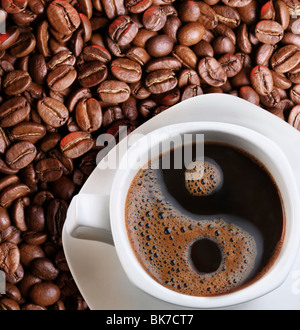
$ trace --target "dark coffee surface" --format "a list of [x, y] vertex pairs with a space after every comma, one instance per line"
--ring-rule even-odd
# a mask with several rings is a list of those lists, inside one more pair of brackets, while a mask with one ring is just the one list
[[[171, 169], [141, 169], [132, 182], [127, 198], [126, 221], [129, 238], [133, 249], [141, 264], [154, 279], [172, 290], [191, 295], [202, 296], [223, 294], [234, 290], [263, 274], [276, 256], [283, 235], [284, 217], [280, 195], [275, 183], [263, 166], [245, 153], [228, 145], [211, 143], [205, 143], [205, 163], [211, 165], [204, 167], [204, 172], [213, 166], [217, 169], [211, 181], [202, 179], [205, 175], [198, 178], [194, 176], [190, 181], [197, 189], [191, 190], [186, 188], [187, 173], [186, 169], [175, 169], [171, 160]], [[197, 171], [201, 167], [195, 167]]]

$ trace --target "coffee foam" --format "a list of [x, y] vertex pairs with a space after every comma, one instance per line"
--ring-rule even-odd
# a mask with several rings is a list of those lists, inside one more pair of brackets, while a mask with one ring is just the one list
[[[256, 243], [254, 237], [240, 227], [232, 223], [228, 223], [220, 218], [199, 221], [184, 215], [171, 204], [163, 194], [158, 179], [158, 170], [144, 169], [139, 171], [132, 182], [127, 196], [126, 217], [126, 224], [129, 240], [139, 262], [151, 277], [164, 286], [172, 290], [189, 295], [198, 296], [212, 296], [229, 292], [242, 285], [253, 270], [256, 256]], [[201, 273], [195, 267], [191, 259], [191, 246], [199, 239], [208, 239], [214, 242], [220, 248], [221, 260], [219, 267], [214, 271], [209, 273]]]
[[196, 196], [207, 196], [219, 190], [221, 186], [222, 182], [222, 172], [219, 166], [212, 161], [206, 159], [205, 161], [201, 161], [197, 160], [193, 162], [186, 168], [185, 175], [185, 186], [191, 195]]

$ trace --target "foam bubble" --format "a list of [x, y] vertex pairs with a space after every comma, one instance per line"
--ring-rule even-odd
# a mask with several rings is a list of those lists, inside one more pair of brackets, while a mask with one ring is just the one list
[[185, 186], [191, 195], [196, 196], [208, 196], [214, 193], [219, 190], [222, 184], [223, 179], [222, 178], [222, 171], [220, 167], [213, 161], [209, 159], [207, 159], [204, 161], [197, 160], [193, 162], [186, 168], [185, 175]]

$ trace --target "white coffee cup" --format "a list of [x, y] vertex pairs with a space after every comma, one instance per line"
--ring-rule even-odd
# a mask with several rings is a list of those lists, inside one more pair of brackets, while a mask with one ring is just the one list
[[[157, 298], [170, 303], [191, 308], [218, 308], [243, 303], [269, 293], [283, 283], [293, 264], [296, 256], [300, 239], [300, 198], [294, 175], [289, 163], [281, 149], [273, 142], [264, 136], [250, 129], [227, 123], [205, 122], [189, 122], [162, 127], [142, 137], [127, 150], [119, 162], [113, 182], [110, 196], [96, 196], [92, 198], [79, 194], [70, 205], [70, 211], [76, 216], [71, 207], [76, 204], [76, 198], [84, 198], [84, 204], [89, 213], [93, 211], [93, 202], [105, 208], [106, 222], [101, 224], [101, 228], [93, 229], [87, 229], [85, 239], [94, 239], [92, 231], [102, 230], [107, 233], [111, 231], [114, 245], [123, 268], [130, 281], [136, 286], [145, 292]], [[136, 165], [141, 163], [141, 159], [146, 159], [145, 155], [154, 150], [157, 145], [163, 142], [167, 145], [168, 140], [173, 140], [173, 137], [189, 133], [197, 133], [204, 134], [205, 141], [223, 142], [237, 147], [246, 151], [262, 162], [272, 175], [278, 187], [283, 201], [285, 220], [283, 245], [275, 261], [268, 271], [256, 281], [238, 290], [218, 296], [202, 297], [186, 295], [169, 289], [155, 281], [145, 270], [138, 261], [131, 247], [128, 237], [125, 222], [125, 208], [127, 192], [132, 181], [139, 169]], [[108, 233], [108, 237], [103, 236], [103, 241], [110, 242]]]

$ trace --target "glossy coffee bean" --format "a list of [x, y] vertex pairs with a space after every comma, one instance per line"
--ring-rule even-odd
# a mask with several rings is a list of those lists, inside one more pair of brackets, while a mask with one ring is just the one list
[[31, 163], [34, 159], [37, 153], [36, 147], [31, 143], [27, 141], [22, 141], [14, 144], [6, 151], [5, 160], [8, 166], [12, 168], [13, 169], [18, 169], [18, 170], [25, 167]]
[[200, 61], [198, 65], [198, 71], [200, 76], [207, 84], [211, 86], [218, 87], [224, 85], [227, 79], [227, 76], [225, 71], [221, 65], [215, 58], [210, 57], [206, 57], [201, 60]]
[[266, 95], [270, 94], [273, 89], [273, 79], [271, 71], [265, 66], [260, 65], [258, 66], [257, 66], [251, 71], [250, 78], [252, 86], [256, 91], [259, 95]]
[[255, 30], [255, 35], [258, 40], [263, 43], [270, 44], [275, 44], [279, 42], [283, 37], [284, 33], [284, 31], [282, 27], [278, 22], [270, 20], [262, 20], [256, 25]]
[[33, 285], [30, 289], [29, 294], [29, 296], [34, 303], [38, 305], [45, 306], [53, 305], [54, 304], [59, 300], [60, 296], [60, 290], [58, 286], [53, 283], [49, 281], [42, 281], [44, 282], [37, 283]]
[[63, 166], [59, 160], [52, 158], [46, 158], [41, 160], [36, 164], [36, 168], [35, 168], [38, 179], [44, 182], [51, 182], [57, 180], [62, 176], [63, 172]]
[[10, 127], [15, 125], [19, 123], [24, 120], [29, 115], [30, 111], [31, 108], [29, 103], [24, 96], [16, 96], [14, 97], [9, 99], [0, 105], [0, 125], [3, 127]]
[[53, 98], [47, 97], [45, 97], [38, 101], [37, 108], [39, 114], [45, 123], [54, 127], [59, 127], [65, 124], [68, 119], [69, 115], [68, 109], [64, 106], [64, 104], [57, 100]]
[[107, 78], [108, 71], [106, 65], [104, 64], [100, 61], [93, 61], [82, 64], [78, 67], [78, 80], [81, 86], [84, 87], [88, 88], [93, 87], [97, 85]]
[[31, 83], [31, 78], [28, 72], [20, 70], [15, 70], [5, 75], [5, 76], [2, 81], [2, 87], [4, 91], [7, 95], [15, 95], [20, 94], [26, 90], [29, 86]]
[[44, 125], [32, 122], [21, 122], [13, 127], [10, 132], [9, 135], [11, 141], [26, 141], [30, 142], [34, 144], [41, 139], [46, 135], [46, 129]]
[[10, 273], [14, 273], [17, 269], [19, 265], [20, 259], [20, 252], [18, 247], [16, 244], [9, 242], [5, 242], [1, 244], [0, 245], [0, 261], [1, 267], [5, 272]]
[[218, 62], [219, 62], [226, 73], [228, 78], [234, 77], [236, 75], [240, 72], [242, 68], [242, 64], [240, 60], [236, 55], [230, 54], [226, 54], [219, 58]]
[[26, 185], [22, 183], [18, 183], [11, 185], [3, 190], [0, 194], [0, 206], [7, 208], [7, 207], [11, 206], [13, 202], [17, 199], [21, 197], [27, 196], [30, 192], [30, 188]]
[[173, 42], [171, 38], [167, 35], [165, 34], [161, 34], [150, 38], [147, 42], [146, 47], [148, 52], [150, 56], [157, 57], [161, 57], [166, 56], [170, 54], [173, 48]]
[[150, 92], [154, 94], [158, 94], [166, 92], [171, 90], [176, 87], [177, 83], [177, 79], [175, 73], [171, 70], [163, 69], [161, 70], [153, 71], [148, 74], [145, 80], [145, 86]]
[[142, 76], [142, 69], [139, 63], [136, 62], [132, 60], [124, 58], [120, 58], [111, 62], [111, 72], [114, 76], [116, 78], [127, 83], [134, 83], [140, 80]]
[[282, 47], [274, 53], [270, 60], [270, 63], [274, 71], [278, 73], [284, 73], [289, 72], [294, 68], [300, 63], [300, 51], [299, 51], [297, 46], [293, 45], [288, 45], [283, 47]]
[[102, 111], [101, 107], [99, 103], [96, 99], [92, 98], [88, 98], [90, 99], [81, 99], [77, 104], [75, 111], [76, 121], [78, 125], [83, 131], [90, 132], [97, 131], [95, 130], [99, 129], [102, 123]]
[[204, 34], [205, 30], [204, 26], [200, 23], [196, 22], [191, 22], [186, 24], [185, 24], [180, 27], [177, 33], [177, 37], [180, 44], [186, 46], [191, 46], [197, 44], [202, 38]]
[[93, 144], [93, 140], [90, 135], [90, 134], [86, 132], [79, 131], [77, 132], [73, 132], [65, 136], [60, 142], [60, 148], [63, 153], [68, 157], [72, 159], [75, 158], [79, 157], [84, 154], [92, 148]]
[[100, 84], [97, 89], [97, 92], [101, 100], [105, 102], [112, 103], [121, 103], [125, 101], [129, 98], [130, 94], [130, 89], [128, 85], [124, 82], [115, 80], [106, 80]]
[[48, 5], [47, 11], [47, 15], [49, 22], [54, 30], [60, 34], [69, 35], [73, 32], [79, 27], [80, 23], [80, 18], [76, 9], [65, 0], [55, 0]]
[[153, 31], [157, 31], [161, 30], [164, 26], [167, 20], [167, 16], [165, 12], [161, 6], [152, 6], [146, 10], [143, 14], [142, 20], [144, 27], [148, 30]]
[[77, 72], [73, 66], [71, 65], [64, 64], [58, 66], [49, 73], [46, 80], [47, 84], [49, 88], [55, 91], [60, 91], [65, 89], [72, 85], [75, 80], [77, 76]]
[[133, 22], [129, 16], [125, 15], [121, 16], [120, 16], [113, 21], [110, 25], [108, 30], [108, 34], [112, 41], [115, 41], [119, 46], [123, 46], [127, 45], [133, 40], [136, 35], [138, 31], [138, 29], [137, 25]]

